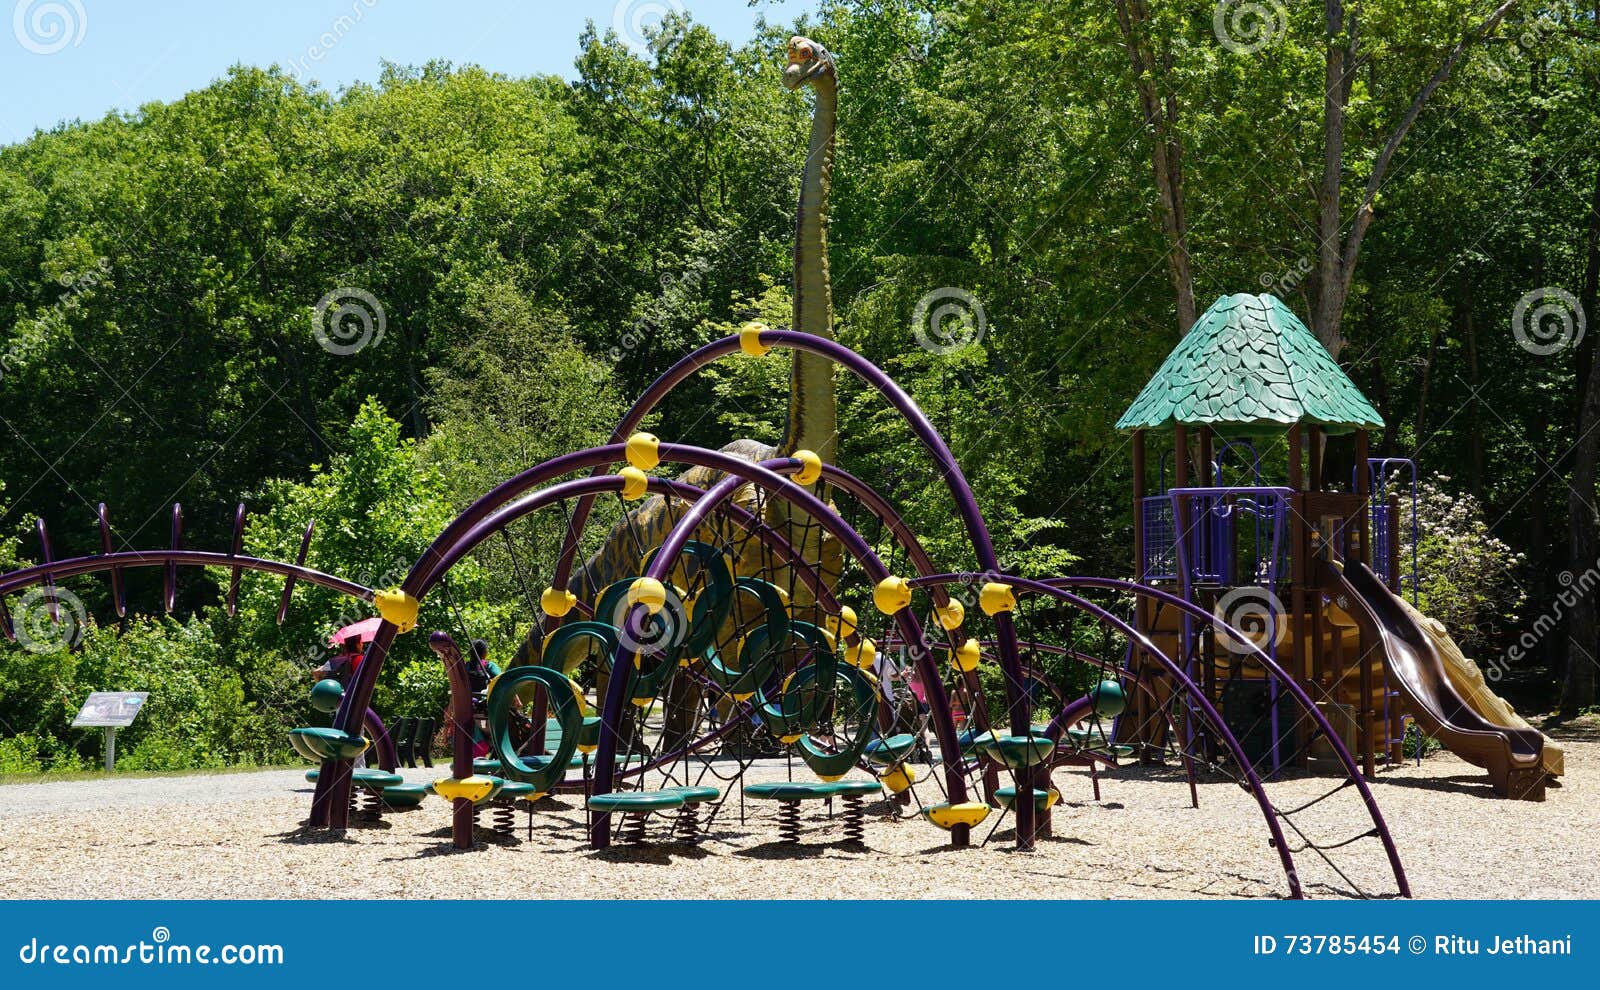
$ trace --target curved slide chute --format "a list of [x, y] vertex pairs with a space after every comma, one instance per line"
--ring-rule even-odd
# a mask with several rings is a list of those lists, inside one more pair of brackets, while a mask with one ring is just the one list
[[1488, 771], [1496, 794], [1524, 800], [1543, 800], [1547, 778], [1544, 735], [1529, 727], [1503, 724], [1484, 715], [1458, 688], [1434, 632], [1426, 627], [1425, 618], [1405, 604], [1365, 564], [1352, 560], [1342, 567], [1326, 562], [1324, 587], [1334, 594], [1344, 596], [1365, 641], [1383, 650], [1392, 683], [1398, 688], [1408, 711], [1416, 718], [1421, 728], [1463, 759]]

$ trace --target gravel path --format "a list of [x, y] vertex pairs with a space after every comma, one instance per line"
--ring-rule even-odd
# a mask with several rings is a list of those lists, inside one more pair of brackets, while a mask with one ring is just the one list
[[[986, 848], [945, 849], [943, 833], [917, 818], [898, 820], [887, 801], [874, 806], [865, 848], [846, 846], [820, 806], [810, 806], [801, 847], [778, 846], [771, 805], [750, 801], [741, 824], [737, 793], [720, 812], [709, 841], [698, 847], [666, 844], [593, 852], [584, 845], [582, 808], [573, 797], [547, 798], [536, 806], [534, 838], [526, 840], [527, 814], [519, 812], [516, 840], [488, 840], [470, 854], [451, 852], [446, 808], [439, 800], [338, 837], [301, 831], [311, 791], [298, 771], [0, 786], [0, 867], [8, 897], [341, 897], [680, 898], [1275, 897], [1287, 888], [1258, 809], [1243, 790], [1223, 780], [1201, 784], [1201, 809], [1192, 809], [1180, 774], [1130, 768], [1102, 781], [1103, 801], [1094, 803], [1082, 773], [1059, 771], [1056, 780], [1065, 795], [1055, 814], [1055, 835], [1029, 854], [1011, 849], [1009, 818]], [[1566, 898], [1591, 896], [1600, 850], [1590, 839], [1600, 828], [1600, 741], [1568, 742], [1568, 777], [1542, 805], [1489, 799], [1483, 774], [1447, 753], [1385, 775], [1374, 788], [1418, 897]], [[1296, 857], [1311, 896], [1348, 896], [1352, 882], [1373, 892], [1394, 889], [1377, 841], [1364, 838], [1333, 854], [1345, 877], [1319, 864], [1311, 851]], [[1293, 819], [1318, 843], [1350, 838], [1368, 826], [1351, 788]], [[1279, 807], [1288, 808], [1328, 791], [1326, 777], [1280, 782], [1269, 788]], [[783, 777], [780, 764], [763, 766], [747, 779]], [[406, 772], [414, 782], [448, 775], [438, 768]]]

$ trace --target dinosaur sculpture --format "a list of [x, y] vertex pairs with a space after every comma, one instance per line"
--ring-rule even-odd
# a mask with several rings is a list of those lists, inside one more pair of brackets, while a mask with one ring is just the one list
[[[825, 47], [799, 35], [789, 40], [783, 84], [792, 91], [810, 85], [816, 98], [796, 217], [793, 286], [793, 328], [832, 340], [832, 303], [827, 251], [827, 213], [834, 149], [837, 106], [837, 81], [835, 61]], [[736, 439], [721, 450], [753, 462], [805, 450], [815, 451], [826, 464], [835, 462], [838, 448], [837, 413], [832, 361], [818, 355], [796, 352], [793, 357], [788, 409], [783, 437], [775, 447], [749, 439]], [[602, 548], [575, 571], [567, 586], [582, 599], [589, 600], [614, 581], [639, 573], [638, 547], [658, 547], [677, 519], [665, 499], [654, 495], [615, 524]], [[825, 579], [836, 579], [842, 569], [842, 555], [834, 540], [792, 513], [786, 501], [769, 504], [765, 515], [807, 559], [821, 562]], [[718, 472], [696, 467], [682, 475], [682, 481], [707, 489], [721, 477]], [[747, 489], [734, 500], [750, 509], [756, 495]], [[807, 589], [796, 586], [796, 604], [811, 604]], [[753, 560], [735, 568], [740, 573], [754, 572], [761, 564]]]

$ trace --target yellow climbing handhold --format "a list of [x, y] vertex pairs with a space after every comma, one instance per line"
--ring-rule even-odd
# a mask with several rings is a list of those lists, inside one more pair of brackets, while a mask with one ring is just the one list
[[891, 575], [878, 582], [874, 589], [874, 602], [879, 611], [887, 615], [893, 615], [908, 606], [911, 601], [911, 589], [906, 579]]
[[937, 826], [947, 830], [959, 825], [975, 826], [980, 823], [988, 816], [990, 809], [987, 804], [975, 802], [965, 802], [954, 804], [940, 804], [925, 808], [924, 813], [928, 820]]
[[1017, 603], [1014, 591], [1011, 585], [999, 582], [988, 582], [983, 585], [980, 591], [980, 607], [985, 614], [992, 616], [998, 613], [1014, 611]]
[[419, 600], [399, 588], [377, 591], [374, 596], [374, 604], [383, 619], [395, 625], [400, 633], [407, 633], [416, 626], [420, 604]]
[[965, 615], [964, 606], [960, 600], [952, 598], [944, 606], [936, 606], [935, 611], [940, 625], [946, 630], [955, 630], [962, 625]]
[[825, 624], [837, 639], [847, 639], [856, 632], [858, 621], [857, 613], [850, 606], [846, 605], [841, 607], [839, 615], [827, 617]]
[[651, 615], [657, 614], [664, 607], [667, 596], [666, 588], [660, 581], [647, 577], [640, 577], [630, 584], [627, 595], [627, 601], [630, 606], [643, 604]]
[[642, 471], [651, 471], [660, 463], [659, 450], [659, 439], [654, 435], [647, 432], [634, 433], [626, 442], [625, 455], [630, 465]]
[[909, 788], [916, 779], [914, 768], [906, 764], [902, 764], [880, 777], [880, 783], [892, 794], [898, 794]]
[[970, 638], [954, 650], [954, 659], [956, 668], [962, 672], [969, 672], [977, 669], [982, 651], [976, 638]]
[[758, 357], [762, 356], [770, 350], [769, 346], [762, 343], [759, 336], [763, 332], [771, 329], [757, 320], [744, 324], [739, 333], [740, 347], [743, 352], [751, 356]]
[[477, 803], [487, 799], [496, 789], [498, 781], [490, 776], [473, 775], [466, 778], [447, 778], [436, 781], [432, 786], [436, 794], [447, 800], [465, 799]]
[[577, 597], [571, 590], [548, 587], [540, 595], [540, 605], [546, 615], [554, 617], [562, 617], [570, 612], [577, 602]]
[[845, 656], [848, 663], [859, 669], [866, 669], [871, 667], [875, 661], [876, 649], [871, 639], [862, 637], [857, 644], [846, 647]]
[[793, 457], [801, 462], [801, 468], [793, 476], [795, 481], [802, 485], [811, 485], [818, 481], [821, 475], [822, 467], [821, 459], [815, 452], [802, 449], [794, 452]]
[[621, 494], [624, 500], [631, 501], [643, 498], [647, 493], [649, 477], [637, 467], [630, 465], [617, 472], [618, 476], [623, 479], [623, 486]]

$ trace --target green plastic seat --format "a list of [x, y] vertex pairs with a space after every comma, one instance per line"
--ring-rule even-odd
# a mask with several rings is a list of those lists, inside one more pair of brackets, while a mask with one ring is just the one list
[[598, 716], [585, 716], [578, 737], [578, 745], [583, 746], [599, 746], [601, 731], [603, 722], [602, 718]]
[[[403, 784], [403, 777], [399, 774], [386, 771], [376, 768], [353, 768], [352, 779], [355, 784], [373, 789], [380, 789]], [[305, 780], [314, 783], [320, 779], [320, 768], [314, 768], [305, 772]]]
[[393, 808], [406, 808], [415, 807], [421, 804], [427, 795], [428, 791], [426, 786], [421, 784], [402, 784], [385, 787], [381, 794], [382, 801], [387, 805]]
[[627, 791], [590, 796], [587, 803], [589, 810], [597, 812], [617, 812], [641, 814], [676, 809], [687, 803], [684, 795], [673, 789], [656, 791]]
[[704, 785], [686, 786], [662, 788], [663, 792], [673, 792], [681, 794], [685, 804], [696, 804], [716, 800], [721, 797], [721, 791], [718, 787]]
[[362, 754], [368, 747], [369, 741], [362, 736], [349, 734], [331, 727], [303, 727], [290, 730], [290, 744], [300, 756], [318, 762], [328, 759], [351, 759]]
[[502, 764], [500, 760], [489, 758], [477, 758], [473, 760], [472, 767], [474, 773], [491, 775], [496, 774], [501, 770]]
[[[1018, 792], [1018, 788], [1011, 786], [996, 788], [994, 797], [1001, 808], [1011, 808], [1016, 801]], [[1046, 810], [1053, 804], [1055, 799], [1050, 791], [1037, 788], [1033, 790], [1035, 808], [1040, 811]]]
[[866, 746], [864, 754], [868, 761], [879, 766], [890, 766], [901, 761], [915, 749], [917, 740], [913, 734], [903, 733], [884, 738], [873, 739]]
[[513, 800], [529, 797], [537, 792], [532, 784], [520, 781], [508, 780], [503, 782], [496, 794], [496, 799]]
[[1013, 769], [1020, 769], [1040, 765], [1053, 756], [1056, 744], [1046, 736], [1029, 734], [1025, 736], [999, 736], [978, 743], [978, 750], [986, 756]]
[[989, 743], [995, 735], [992, 731], [980, 731], [975, 728], [970, 728], [960, 733], [957, 738], [958, 746], [963, 754], [970, 753]]
[[744, 785], [744, 793], [748, 797], [786, 802], [826, 799], [841, 793], [835, 789], [837, 782], [813, 781], [791, 781], [789, 782], [763, 782]]
[[882, 784], [877, 780], [862, 780], [856, 779], [832, 782], [829, 786], [833, 789], [833, 794], [838, 796], [855, 795], [867, 796], [882, 794]]

